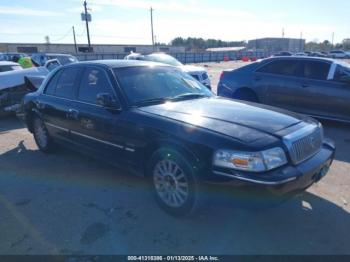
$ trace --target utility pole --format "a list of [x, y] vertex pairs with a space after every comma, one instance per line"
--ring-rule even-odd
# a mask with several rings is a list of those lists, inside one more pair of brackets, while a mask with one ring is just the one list
[[87, 8], [87, 4], [86, 0], [84, 0], [84, 7], [85, 17], [86, 27], [87, 33], [88, 43], [89, 53], [91, 50], [90, 34], [89, 32], [88, 17]]
[[155, 45], [154, 41], [154, 37], [153, 24], [153, 12], [154, 10], [151, 6], [150, 10], [151, 22], [151, 28], [152, 40], [153, 52], [154, 50], [154, 43]]
[[332, 48], [334, 48], [334, 31], [332, 34]]
[[75, 52], [78, 53], [76, 39], [75, 31], [75, 27], [73, 26], [72, 25], [73, 36], [74, 40]]
[[302, 48], [303, 50], [302, 45], [303, 37], [303, 33], [301, 30], [300, 37], [300, 43], [299, 52], [302, 52], [303, 51]]
[[286, 29], [282, 28], [282, 38], [284, 38], [285, 34], [285, 30]]

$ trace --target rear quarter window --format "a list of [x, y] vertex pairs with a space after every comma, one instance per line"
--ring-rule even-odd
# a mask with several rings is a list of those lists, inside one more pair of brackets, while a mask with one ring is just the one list
[[303, 74], [305, 78], [319, 80], [327, 80], [331, 64], [325, 62], [315, 61], [305, 61], [303, 64]]

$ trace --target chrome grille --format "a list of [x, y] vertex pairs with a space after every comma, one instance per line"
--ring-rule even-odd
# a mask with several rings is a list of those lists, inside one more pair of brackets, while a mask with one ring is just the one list
[[318, 126], [312, 125], [313, 128], [307, 127], [303, 132], [297, 131], [295, 135], [291, 134], [285, 141], [289, 149], [290, 156], [294, 164], [298, 164], [306, 160], [316, 154], [321, 148], [323, 140], [323, 134], [322, 127]]

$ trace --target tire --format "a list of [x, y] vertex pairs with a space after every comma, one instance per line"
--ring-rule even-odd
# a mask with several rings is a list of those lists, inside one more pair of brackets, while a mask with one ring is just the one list
[[43, 121], [38, 117], [34, 117], [32, 121], [33, 129], [33, 135], [36, 143], [39, 149], [43, 152], [47, 153], [52, 152], [53, 148], [53, 141], [51, 137], [50, 137], [46, 127]]
[[233, 98], [237, 99], [251, 102], [255, 102], [255, 103], [259, 102], [257, 97], [255, 93], [254, 92], [249, 90], [250, 89], [240, 89], [234, 93]]
[[195, 177], [195, 173], [189, 161], [182, 154], [175, 150], [169, 149], [158, 149], [152, 156], [149, 163], [148, 174], [153, 194], [158, 205], [169, 214], [176, 217], [181, 217], [188, 216], [195, 213], [198, 209], [199, 199], [199, 183]]

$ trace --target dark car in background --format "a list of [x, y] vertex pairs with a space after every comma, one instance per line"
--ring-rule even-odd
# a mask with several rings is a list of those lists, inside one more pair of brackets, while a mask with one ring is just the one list
[[8, 53], [0, 53], [0, 61], [10, 61], [17, 62], [19, 59], [23, 57], [27, 57], [28, 55], [24, 53], [10, 52], [6, 52]]
[[277, 53], [276, 52], [273, 56], [275, 57], [286, 56], [290, 56], [294, 55], [290, 52], [286, 51], [282, 51]]
[[188, 214], [196, 208], [201, 198], [201, 185], [211, 183], [219, 183], [267, 189], [279, 194], [284, 194], [303, 190], [320, 180], [327, 172], [333, 160], [335, 147], [332, 142], [324, 138], [321, 124], [310, 118], [278, 109], [214, 96], [207, 88], [178, 68], [158, 63], [140, 61], [112, 60], [78, 63], [60, 67], [50, 74], [37, 92], [27, 94], [23, 101], [24, 112], [22, 116], [40, 149], [45, 152], [51, 151], [58, 143], [92, 155], [146, 177], [149, 181], [156, 200], [163, 209], [174, 215]]
[[66, 65], [72, 63], [78, 62], [78, 60], [75, 56], [68, 54], [48, 53], [35, 53], [31, 55], [32, 61], [38, 66], [44, 66], [47, 61], [50, 60], [57, 59], [60, 64], [62, 65]]
[[218, 95], [231, 98], [246, 100], [279, 107], [317, 117], [345, 121], [350, 121], [350, 65], [346, 63], [341, 62], [330, 59], [306, 57], [277, 57], [263, 60], [243, 67], [235, 70], [228, 71], [224, 71], [221, 76], [218, 86]]

